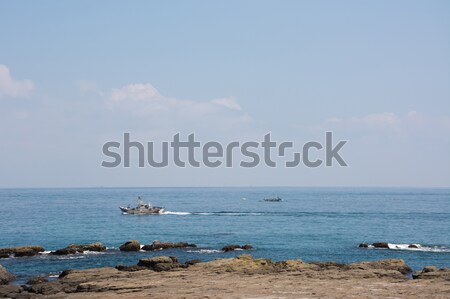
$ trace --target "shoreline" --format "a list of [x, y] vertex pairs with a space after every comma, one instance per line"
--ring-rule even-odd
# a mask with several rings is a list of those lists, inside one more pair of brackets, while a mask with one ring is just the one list
[[298, 260], [290, 260], [274, 262], [269, 259], [254, 258], [246, 253], [234, 258], [222, 258], [207, 262], [191, 261], [183, 264], [178, 262], [176, 257], [161, 256], [141, 259], [136, 266], [125, 266], [94, 268], [83, 270], [68, 270], [63, 272], [58, 279], [50, 282], [37, 279], [26, 285], [0, 285], [0, 297], [19, 298], [228, 298], [346, 298], [353, 296], [360, 296], [409, 298], [414, 297], [447, 298], [450, 293], [450, 268], [438, 269], [434, 267], [427, 267], [413, 274], [413, 279], [406, 277], [412, 270], [402, 259], [388, 259], [372, 262], [362, 262], [347, 264], [341, 264], [333, 262], [315, 262], [309, 263]]

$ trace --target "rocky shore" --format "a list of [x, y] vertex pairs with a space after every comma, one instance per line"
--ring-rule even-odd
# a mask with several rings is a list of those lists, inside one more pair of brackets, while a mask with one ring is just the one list
[[[405, 275], [411, 272], [411, 268], [401, 259], [389, 259], [372, 262], [362, 262], [347, 264], [341, 264], [333, 262], [317, 262], [309, 263], [299, 260], [290, 260], [275, 262], [269, 259], [255, 258], [245, 253], [235, 258], [219, 259], [208, 262], [191, 261], [181, 264], [176, 257], [162, 256], [142, 259], [134, 266], [118, 266], [114, 268], [99, 268], [84, 270], [68, 270], [63, 272], [58, 280], [49, 282], [44, 279], [34, 279], [24, 286], [6, 285], [0, 286], [0, 297], [17, 298], [348, 298], [352, 297], [365, 298], [448, 298], [450, 294], [450, 269], [438, 269], [434, 267], [427, 267], [415, 273], [412, 279]], [[0, 273], [5, 273], [6, 269], [0, 268]]]

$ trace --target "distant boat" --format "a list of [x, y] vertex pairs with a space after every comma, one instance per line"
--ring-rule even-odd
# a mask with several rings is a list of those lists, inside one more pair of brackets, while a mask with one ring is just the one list
[[119, 207], [123, 214], [136, 214], [140, 215], [153, 214], [161, 214], [165, 211], [163, 207], [152, 206], [151, 203], [145, 204], [143, 204], [143, 202], [141, 198], [141, 196], [138, 196], [137, 202], [137, 206], [136, 207], [132, 207], [128, 206], [129, 207]]
[[264, 198], [263, 201], [270, 202], [281, 202], [282, 200], [282, 198], [281, 198], [277, 196], [278, 197], [268, 198]]

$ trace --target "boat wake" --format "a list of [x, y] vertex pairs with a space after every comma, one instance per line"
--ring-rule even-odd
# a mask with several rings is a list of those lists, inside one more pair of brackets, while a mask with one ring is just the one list
[[260, 212], [238, 212], [230, 211], [210, 212], [180, 212], [170, 211], [166, 211], [161, 214], [166, 215], [191, 215], [212, 216], [260, 216], [269, 214], [270, 213]]
[[192, 215], [192, 213], [190, 212], [178, 212], [166, 211], [161, 214], [166, 215]]

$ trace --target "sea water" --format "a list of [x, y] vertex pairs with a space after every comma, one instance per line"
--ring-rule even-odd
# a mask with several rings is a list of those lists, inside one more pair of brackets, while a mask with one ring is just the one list
[[[249, 188], [99, 188], [77, 189], [0, 189], [0, 247], [28, 245], [43, 245], [47, 252], [33, 257], [12, 258], [0, 259], [0, 263], [17, 277], [17, 283], [22, 283], [30, 277], [42, 274], [57, 275], [63, 270], [107, 266], [115, 266], [119, 264], [134, 265], [142, 258], [159, 255], [175, 255], [182, 261], [193, 259], [209, 260], [236, 256], [245, 252], [239, 251], [223, 253], [220, 249], [227, 244], [252, 244], [254, 249], [245, 253], [274, 260], [297, 259], [308, 261], [334, 261], [346, 263], [391, 258], [403, 258], [415, 271], [427, 265], [450, 267], [450, 189], [392, 188]], [[175, 242], [183, 241], [197, 244], [198, 248], [172, 249], [161, 252], [119, 252], [118, 247], [129, 239], [137, 239], [143, 244], [148, 244], [155, 240]], [[88, 243], [100, 241], [109, 248], [106, 252], [59, 256], [48, 255], [48, 251], [64, 247], [72, 243]], [[166, 212], [162, 215], [123, 215], [117, 207], [135, 203], [138, 195], [155, 205], [165, 207]], [[388, 242], [391, 249], [363, 249], [357, 247], [362, 242], [372, 243], [377, 241]], [[276, 196], [283, 198], [282, 202], [266, 202], [261, 199]], [[408, 248], [408, 244], [417, 244], [419, 248]]]

